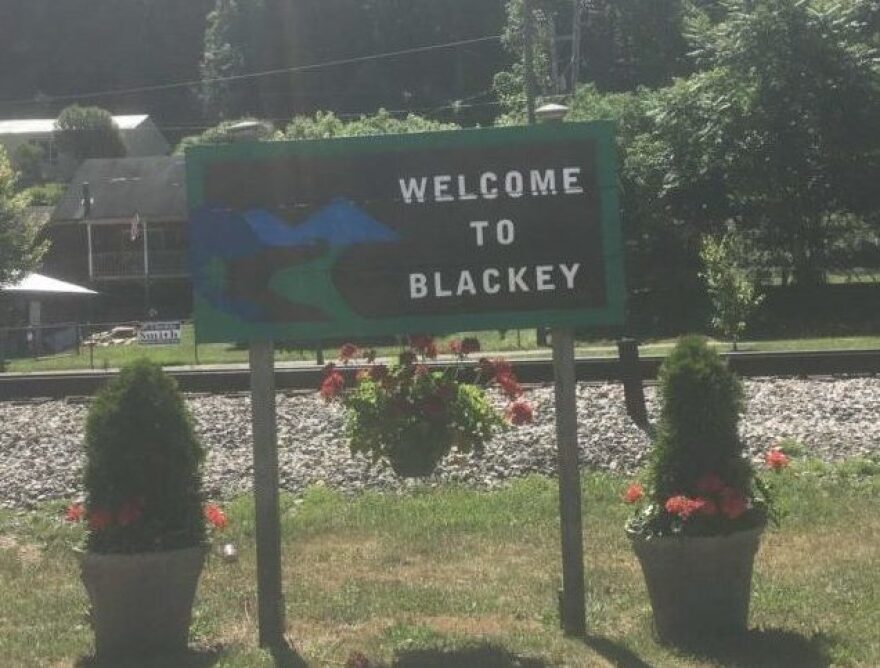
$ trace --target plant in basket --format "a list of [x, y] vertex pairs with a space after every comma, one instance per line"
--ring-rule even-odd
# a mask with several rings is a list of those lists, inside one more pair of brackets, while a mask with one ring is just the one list
[[[746, 630], [753, 562], [765, 524], [778, 519], [771, 502], [771, 487], [755, 475], [752, 463], [745, 455], [738, 427], [743, 401], [741, 382], [701, 337], [686, 337], [680, 340], [661, 368], [659, 391], [662, 404], [645, 483], [632, 483], [624, 494], [624, 500], [636, 508], [626, 527], [646, 579], [654, 615], [655, 628], [662, 641], [684, 643], [714, 635]], [[767, 454], [768, 465], [777, 472], [788, 463], [784, 453], [776, 449]]]
[[[472, 383], [461, 379], [468, 372], [461, 362], [480, 348], [475, 338], [452, 342], [450, 348], [458, 362], [445, 367], [429, 366], [428, 362], [437, 358], [438, 350], [432, 337], [413, 336], [396, 364], [388, 366], [377, 362], [372, 351], [365, 354], [366, 365], [357, 372], [354, 388], [344, 393], [345, 381], [340, 369], [332, 363], [325, 368], [320, 393], [326, 401], [341, 400], [347, 411], [347, 429], [352, 453], [363, 453], [374, 461], [385, 460], [399, 476], [416, 477], [430, 475], [440, 460], [454, 448], [461, 453], [480, 452], [491, 436], [506, 423], [482, 388], [494, 382], [510, 401], [505, 415], [512, 424], [521, 424], [532, 420], [532, 408], [522, 397], [523, 392], [510, 365], [504, 360], [480, 359]], [[346, 365], [359, 356], [356, 345], [346, 344], [340, 352], [340, 358]]]
[[89, 411], [86, 427], [85, 505], [73, 504], [66, 512], [67, 519], [87, 522], [86, 545], [81, 557], [82, 577], [91, 602], [91, 620], [96, 640], [96, 651], [99, 658], [174, 652], [186, 650], [193, 598], [206, 553], [206, 528], [223, 529], [227, 518], [217, 506], [203, 504], [200, 468], [204, 454], [177, 386], [156, 364], [141, 359], [129, 365], [99, 393]]

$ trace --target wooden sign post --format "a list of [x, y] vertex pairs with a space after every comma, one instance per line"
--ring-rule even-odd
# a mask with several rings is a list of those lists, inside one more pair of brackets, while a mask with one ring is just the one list
[[611, 122], [598, 122], [312, 141], [247, 143], [193, 147], [186, 152], [190, 224], [188, 230], [197, 342], [251, 342], [251, 356], [261, 644], [275, 645], [283, 634], [272, 340], [321, 341], [389, 335], [552, 327], [555, 362], [564, 592], [561, 618], [566, 633], [580, 635], [585, 629], [582, 539], [573, 346], [573, 327], [620, 324], [624, 314], [622, 243], [618, 219], [616, 153]]
[[556, 328], [551, 331], [555, 380], [555, 403], [557, 434], [557, 448], [563, 589], [560, 610], [562, 627], [566, 635], [583, 636], [586, 630], [585, 615], [585, 596], [580, 474], [577, 429], [576, 385], [573, 329], [565, 328]]
[[274, 368], [274, 348], [271, 342], [256, 341], [251, 343], [249, 354], [251, 378], [251, 398], [253, 449], [255, 514], [257, 553], [258, 607], [259, 639], [261, 647], [278, 647], [282, 645], [285, 626], [285, 615], [282, 585], [276, 411]]

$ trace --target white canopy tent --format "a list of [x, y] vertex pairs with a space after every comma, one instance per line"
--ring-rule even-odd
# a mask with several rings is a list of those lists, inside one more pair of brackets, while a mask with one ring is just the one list
[[94, 295], [99, 293], [87, 288], [36, 273], [30, 273], [25, 276], [19, 281], [15, 283], [0, 286], [0, 291], [16, 293], [57, 294], [71, 294]]

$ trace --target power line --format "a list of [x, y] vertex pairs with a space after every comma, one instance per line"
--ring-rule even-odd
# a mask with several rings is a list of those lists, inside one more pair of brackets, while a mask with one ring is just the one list
[[391, 58], [494, 41], [501, 41], [501, 34], [476, 38], [369, 55], [328, 61], [306, 65], [274, 69], [229, 76], [184, 81], [146, 86], [43, 97], [38, 100], [34, 99], [0, 100], [0, 104], [7, 105], [30, 104], [37, 102], [45, 103], [59, 101], [90, 99], [110, 96], [167, 90], [228, 82], [235, 82], [276, 75], [306, 72], [325, 68]]

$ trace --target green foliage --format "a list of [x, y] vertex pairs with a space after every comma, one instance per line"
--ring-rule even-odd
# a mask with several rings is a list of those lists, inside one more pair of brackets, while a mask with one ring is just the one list
[[46, 249], [46, 245], [37, 243], [36, 239], [38, 231], [29, 217], [25, 215], [25, 208], [28, 204], [26, 196], [16, 193], [16, 176], [6, 156], [5, 150], [0, 145], [0, 285], [9, 282], [22, 273], [30, 271], [36, 266]]
[[457, 368], [431, 372], [412, 361], [406, 361], [389, 369], [374, 367], [373, 374], [360, 379], [356, 388], [344, 399], [347, 412], [351, 452], [366, 454], [375, 462], [381, 459], [406, 462], [414, 460], [435, 464], [454, 447], [460, 452], [480, 451], [485, 443], [503, 422], [481, 388], [457, 381]]
[[253, 118], [247, 117], [222, 122], [199, 135], [184, 137], [175, 149], [174, 154], [183, 154], [187, 147], [206, 144], [222, 144], [245, 140], [250, 141], [270, 141], [280, 139], [280, 134], [274, 130], [270, 123]]
[[289, 140], [318, 139], [342, 137], [402, 134], [459, 129], [457, 125], [433, 120], [410, 113], [403, 119], [396, 118], [383, 108], [375, 114], [348, 121], [340, 119], [331, 112], [317, 112], [313, 117], [301, 116], [294, 117], [284, 132], [284, 138]]
[[746, 252], [742, 238], [732, 231], [728, 231], [725, 235], [718, 239], [708, 236], [704, 237], [700, 255], [704, 267], [701, 276], [705, 282], [714, 308], [712, 326], [724, 336], [732, 340], [734, 350], [737, 350], [737, 341], [745, 331], [748, 319], [764, 298], [759, 294], [757, 282], [745, 263]]
[[26, 198], [29, 206], [55, 206], [63, 196], [66, 191], [67, 187], [64, 183], [49, 182], [29, 187], [22, 191], [22, 195]]
[[18, 186], [24, 188], [40, 183], [43, 177], [42, 172], [42, 164], [45, 157], [45, 151], [38, 145], [31, 143], [26, 143], [17, 147], [12, 157], [12, 162], [14, 169], [19, 173]]
[[101, 553], [125, 553], [169, 550], [199, 545], [205, 541], [200, 467], [205, 454], [194, 433], [192, 423], [175, 382], [156, 364], [143, 359], [130, 364], [98, 394], [88, 414], [85, 439], [86, 451], [85, 484], [87, 496], [86, 504], [90, 527], [87, 544], [89, 550]]
[[55, 128], [56, 141], [60, 152], [71, 156], [79, 162], [90, 158], [112, 158], [125, 156], [126, 151], [118, 130], [110, 113], [99, 107], [82, 107], [78, 105], [71, 105], [61, 111], [56, 121]]
[[655, 197], [667, 216], [701, 233], [716, 231], [732, 219], [742, 230], [753, 230], [771, 265], [785, 269], [801, 285], [821, 282], [829, 265], [829, 252], [838, 233], [833, 222], [841, 214], [867, 215], [880, 205], [875, 183], [880, 175], [880, 91], [875, 52], [857, 18], [859, 2], [836, 4], [818, 12], [817, 3], [792, 0], [726, 0], [722, 21], [695, 23], [691, 34], [695, 61], [704, 71], [669, 88], [657, 97], [652, 117], [653, 166], [664, 179]]
[[204, 52], [200, 68], [203, 84], [201, 95], [206, 117], [226, 119], [232, 116], [258, 111], [253, 102], [253, 92], [244, 81], [213, 81], [218, 78], [233, 77], [258, 69], [258, 59], [255, 53], [260, 39], [260, 27], [264, 18], [265, 6], [262, 0], [216, 0], [213, 10], [207, 15], [204, 39]]
[[[738, 433], [739, 416], [743, 406], [743, 393], [740, 381], [701, 336], [683, 337], [662, 365], [659, 378], [662, 407], [650, 460], [648, 483], [652, 503], [643, 510], [630, 525], [634, 530], [657, 535], [679, 532], [698, 534], [719, 533], [749, 526], [762, 518], [765, 499], [754, 492], [752, 464], [743, 456], [744, 447]], [[666, 505], [674, 496], [711, 501], [715, 512], [679, 515]], [[738, 511], [729, 512], [728, 502], [742, 506]]]

